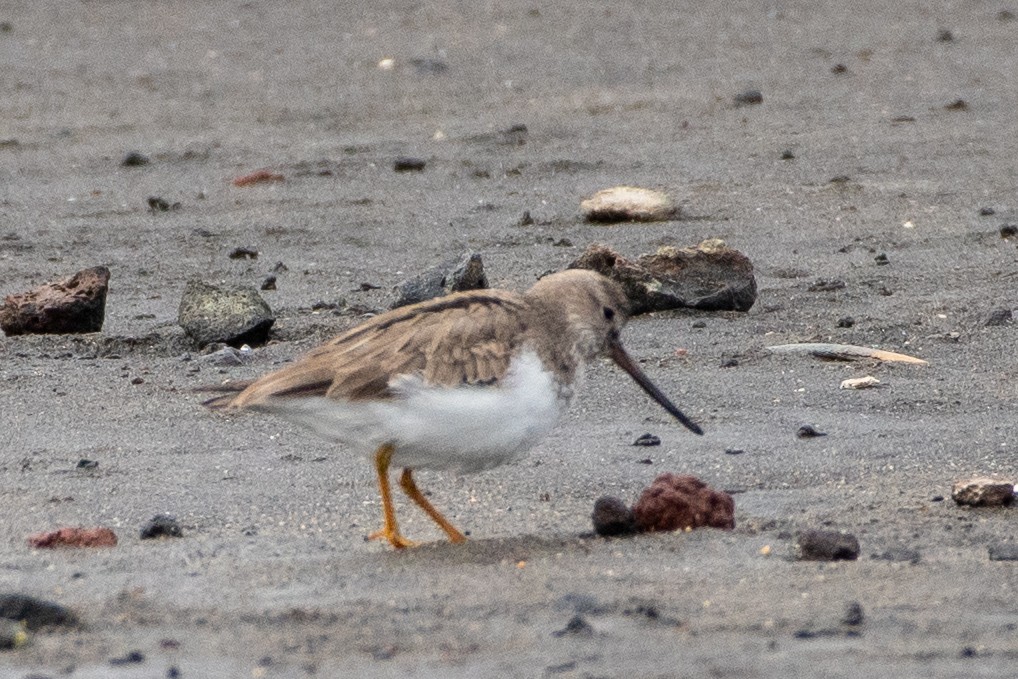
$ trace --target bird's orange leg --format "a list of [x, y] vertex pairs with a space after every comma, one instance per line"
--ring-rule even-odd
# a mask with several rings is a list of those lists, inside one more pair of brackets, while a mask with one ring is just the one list
[[383, 528], [370, 534], [367, 539], [387, 539], [393, 547], [398, 549], [416, 546], [416, 543], [406, 538], [400, 534], [392, 501], [388, 472], [391, 460], [395, 447], [391, 444], [384, 444], [375, 452], [375, 464], [381, 498], [383, 505], [383, 515], [384, 521]]
[[400, 479], [400, 484], [405, 494], [426, 512], [430, 518], [438, 524], [447, 535], [452, 543], [461, 543], [466, 541], [466, 537], [457, 529], [427, 500], [418, 488], [413, 479], [411, 469], [404, 469]]

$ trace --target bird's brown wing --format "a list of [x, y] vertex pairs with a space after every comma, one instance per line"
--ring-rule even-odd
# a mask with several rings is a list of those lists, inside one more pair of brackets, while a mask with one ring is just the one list
[[494, 384], [505, 376], [513, 354], [523, 339], [526, 320], [521, 297], [510, 292], [488, 290], [463, 292], [397, 309], [375, 317], [320, 346], [292, 364], [255, 381], [229, 402], [230, 407], [255, 406], [270, 398], [318, 396], [349, 400], [391, 397], [391, 380], [403, 375], [418, 375], [430, 384], [453, 386], [464, 384]]

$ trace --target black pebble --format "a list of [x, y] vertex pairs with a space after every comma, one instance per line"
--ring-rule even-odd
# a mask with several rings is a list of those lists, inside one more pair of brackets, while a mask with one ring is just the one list
[[999, 543], [990, 546], [988, 550], [989, 561], [1018, 561], [1018, 544], [1014, 543]]
[[745, 450], [736, 448], [728, 448], [723, 452], [727, 455], [740, 455], [745, 453]]
[[763, 103], [763, 95], [759, 90], [749, 89], [734, 96], [734, 101], [737, 106], [757, 105]]
[[393, 170], [398, 172], [424, 171], [427, 162], [423, 159], [411, 157], [399, 157], [394, 161]]
[[885, 265], [889, 264], [889, 259], [886, 253], [879, 253], [874, 259], [877, 265]]
[[855, 322], [854, 317], [847, 316], [839, 319], [837, 323], [837, 327], [842, 328], [850, 328], [854, 326]]
[[979, 216], [991, 216], [996, 213], [995, 209], [991, 207], [982, 207], [979, 211]]
[[660, 438], [655, 435], [649, 433], [645, 433], [638, 437], [632, 444], [634, 446], [658, 446], [662, 444]]
[[83, 458], [77, 462], [76, 467], [78, 469], [94, 469], [98, 467], [99, 462], [94, 460]]
[[799, 438], [810, 438], [826, 436], [827, 434], [816, 429], [811, 425], [803, 425], [797, 430], [796, 435]]
[[691, 323], [691, 328], [697, 329], [701, 329], [706, 327], [707, 325], [706, 321], [702, 320], [698, 320]]
[[853, 601], [848, 604], [844, 615], [841, 620], [842, 624], [855, 627], [864, 623], [864, 610], [859, 602]]
[[616, 536], [632, 534], [636, 531], [635, 520], [631, 511], [619, 497], [603, 496], [596, 501], [593, 509], [592, 518], [595, 533], [601, 536]]
[[125, 155], [121, 162], [121, 165], [127, 167], [142, 166], [150, 163], [149, 157], [137, 151], [131, 151]]
[[161, 197], [155, 196], [151, 196], [147, 198], [147, 203], [151, 212], [163, 212], [180, 209], [182, 203], [178, 202], [170, 203]]
[[919, 551], [905, 547], [892, 547], [878, 554], [871, 555], [871, 559], [895, 562], [907, 562], [913, 564], [919, 563], [921, 559], [921, 555]]
[[722, 360], [720, 364], [720, 368], [733, 368], [739, 366], [739, 362], [737, 358], [730, 357]]
[[785, 149], [781, 154], [780, 158], [783, 160], [791, 160], [796, 158], [795, 154], [790, 150]]
[[230, 252], [228, 256], [231, 259], [258, 259], [259, 252], [254, 247], [237, 247]]
[[260, 287], [261, 290], [266, 291], [276, 290], [278, 288], [276, 287], [277, 277], [274, 275], [268, 275], [263, 281]]
[[123, 656], [110, 659], [110, 664], [115, 666], [122, 665], [143, 663], [145, 660], [144, 654], [139, 651], [135, 650], [129, 652]]
[[554, 631], [552, 635], [556, 637], [573, 636], [589, 637], [593, 635], [593, 629], [581, 615], [576, 615], [571, 618], [563, 629]]
[[1009, 238], [1018, 235], [1018, 226], [1011, 224], [1005, 224], [1000, 227], [999, 231], [1001, 238]]
[[160, 514], [155, 516], [144, 525], [140, 531], [140, 539], [152, 539], [162, 537], [182, 537], [182, 530], [177, 520], [174, 516], [167, 514]]

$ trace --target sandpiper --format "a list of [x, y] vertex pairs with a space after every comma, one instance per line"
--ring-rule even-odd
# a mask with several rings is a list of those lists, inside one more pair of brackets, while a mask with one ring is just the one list
[[620, 285], [590, 270], [567, 270], [544, 277], [523, 295], [498, 289], [461, 292], [385, 312], [336, 337], [287, 366], [253, 381], [228, 383], [212, 389], [232, 392], [206, 401], [208, 407], [269, 412], [308, 427], [321, 436], [373, 459], [383, 506], [383, 527], [369, 536], [401, 549], [415, 544], [400, 533], [392, 501], [388, 471], [391, 466], [402, 468], [400, 487], [456, 544], [467, 539], [423, 495], [412, 478], [415, 469], [450, 469], [466, 472], [485, 470], [513, 460], [544, 436], [571, 400], [578, 375], [586, 361], [602, 354], [611, 358], [655, 400], [695, 434], [703, 431], [666, 398], [622, 348], [618, 334], [627, 320], [628, 304]]

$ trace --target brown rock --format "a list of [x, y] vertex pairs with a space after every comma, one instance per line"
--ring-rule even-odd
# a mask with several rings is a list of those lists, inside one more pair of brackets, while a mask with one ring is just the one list
[[593, 244], [576, 260], [570, 264], [569, 268], [584, 268], [596, 271], [620, 283], [629, 297], [633, 314], [679, 308], [693, 308], [712, 311], [723, 310], [749, 311], [755, 301], [757, 292], [752, 263], [744, 254], [728, 248], [722, 240], [710, 239], [692, 248], [661, 247], [656, 253], [641, 255], [636, 261], [630, 260], [601, 244]]
[[666, 472], [658, 476], [649, 487], [645, 489], [632, 509], [638, 528], [644, 531], [670, 531], [682, 529], [693, 529], [705, 526], [732, 530], [735, 526], [733, 498], [726, 493], [712, 489], [693, 475], [678, 475]]
[[103, 527], [88, 528], [72, 527], [62, 527], [57, 530], [33, 534], [28, 537], [28, 542], [31, 547], [38, 548], [73, 547], [112, 547], [117, 545], [117, 537], [111, 529]]
[[1009, 481], [986, 478], [973, 478], [954, 482], [952, 489], [952, 497], [958, 505], [981, 506], [1007, 506], [1014, 502], [1015, 484]]
[[100, 266], [82, 270], [65, 280], [45, 284], [31, 291], [6, 296], [0, 311], [0, 327], [7, 335], [83, 333], [96, 332], [102, 330], [110, 271], [105, 267]]

